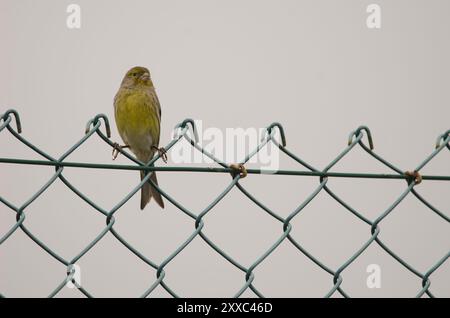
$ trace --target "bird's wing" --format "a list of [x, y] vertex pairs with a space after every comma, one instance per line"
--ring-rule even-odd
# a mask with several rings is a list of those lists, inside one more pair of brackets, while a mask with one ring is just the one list
[[159, 100], [157, 95], [155, 89], [153, 89], [153, 93], [155, 100], [156, 103], [155, 103], [158, 109], [159, 117], [159, 118], [161, 122], [161, 108]]
[[155, 145], [158, 147], [159, 145], [160, 133], [161, 113], [161, 106], [158, 97], [154, 88], [152, 88], [150, 92], [151, 103], [150, 104], [154, 107], [156, 112], [158, 115], [158, 132], [156, 140], [154, 140]]

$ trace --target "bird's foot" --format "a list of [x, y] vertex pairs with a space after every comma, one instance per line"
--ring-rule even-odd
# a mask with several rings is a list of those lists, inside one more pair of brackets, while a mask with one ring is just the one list
[[129, 145], [122, 145], [124, 146], [117, 144], [119, 143], [114, 143], [113, 146], [112, 155], [112, 159], [115, 160], [121, 151], [125, 148], [129, 148]]
[[164, 147], [161, 147], [159, 148], [155, 146], [151, 147], [156, 150], [161, 158], [164, 162], [165, 163], [167, 163], [168, 158], [167, 156], [167, 152]]

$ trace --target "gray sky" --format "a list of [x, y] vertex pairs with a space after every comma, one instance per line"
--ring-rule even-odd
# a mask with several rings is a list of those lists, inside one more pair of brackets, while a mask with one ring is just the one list
[[[113, 141], [120, 141], [114, 122], [112, 102], [124, 73], [135, 64], [149, 67], [162, 107], [161, 146], [169, 143], [173, 127], [187, 117], [202, 120], [204, 128], [263, 127], [277, 120], [285, 127], [289, 149], [315, 167], [324, 168], [346, 145], [348, 134], [362, 124], [371, 128], [377, 153], [404, 170], [412, 170], [433, 150], [436, 137], [450, 128], [449, 59], [450, 4], [447, 0], [344, 1], [235, 1], [50, 1], [0, 0], [0, 113], [11, 107], [21, 113], [23, 136], [56, 158], [83, 136], [86, 122], [100, 112], [106, 114], [111, 122]], [[26, 227], [67, 261], [80, 252], [105, 226], [105, 218], [82, 201], [58, 180], [26, 210]], [[334, 271], [370, 238], [370, 228], [323, 192], [292, 221], [292, 236]], [[235, 189], [206, 216], [204, 233], [244, 266], [250, 266], [282, 233], [282, 226]], [[425, 272], [450, 250], [449, 224], [410, 195], [380, 224], [382, 240], [419, 271]], [[155, 281], [155, 272], [124, 247], [109, 233], [78, 262], [82, 269], [82, 285], [95, 296], [139, 296]], [[169, 203], [163, 212], [153, 202], [140, 213], [138, 196], [134, 196], [116, 215], [115, 229], [147, 257], [159, 264], [194, 231], [194, 222]], [[46, 296], [64, 279], [66, 268], [41, 249], [19, 229], [0, 248], [0, 293], [9, 296]], [[228, 263], [198, 237], [166, 267], [166, 282], [181, 296], [233, 296], [245, 282], [245, 274]], [[315, 265], [286, 241], [255, 270], [255, 285], [266, 297], [324, 296], [332, 287], [332, 277]], [[404, 268], [374, 243], [343, 274], [343, 287], [351, 296], [416, 296], [422, 281]], [[318, 186], [318, 178], [250, 175], [240, 183], [285, 218]], [[405, 190], [405, 181], [380, 180], [331, 179], [329, 185], [352, 206], [373, 221]], [[160, 186], [197, 214], [231, 182], [227, 174], [159, 173]], [[71, 169], [64, 169], [64, 175], [97, 203], [110, 209], [138, 183], [138, 173]], [[0, 196], [20, 206], [55, 172], [52, 168], [0, 164]], [[357, 148], [332, 170], [351, 172], [392, 173]], [[95, 136], [66, 160], [111, 163], [111, 149]], [[419, 192], [448, 216], [450, 188], [448, 182], [426, 182], [417, 187]], [[41, 159], [3, 131], [0, 135], [0, 157]], [[433, 293], [438, 296], [450, 296], [450, 264], [447, 260], [431, 277]], [[446, 149], [422, 170], [425, 174], [450, 175], [449, 154]], [[366, 28], [366, 6], [371, 3], [380, 4], [382, 21], [380, 30]], [[81, 5], [81, 29], [68, 29], [66, 7], [72, 2]], [[382, 288], [366, 288], [367, 265], [376, 263], [381, 267]], [[15, 214], [0, 204], [0, 237], [15, 224]], [[284, 156], [280, 159], [282, 169], [304, 169]], [[58, 296], [79, 297], [79, 291], [64, 288]], [[166, 297], [167, 293], [159, 287], [151, 296]], [[121, 155], [115, 163], [125, 164], [129, 161]]]

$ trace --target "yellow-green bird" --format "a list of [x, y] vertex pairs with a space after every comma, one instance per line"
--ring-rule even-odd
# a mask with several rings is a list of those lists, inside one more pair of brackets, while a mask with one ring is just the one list
[[[144, 67], [133, 67], [125, 74], [120, 87], [114, 99], [114, 103], [115, 119], [118, 131], [125, 144], [124, 146], [116, 146], [120, 148], [129, 148], [141, 162], [148, 163], [153, 157], [156, 151], [160, 151], [158, 147], [160, 136], [161, 110], [160, 104], [148, 69]], [[164, 203], [159, 193], [148, 181], [141, 187], [141, 202], [140, 207], [142, 211], [152, 197], [154, 198], [161, 208], [164, 208]], [[150, 178], [157, 185], [156, 172], [153, 172]], [[141, 181], [146, 174], [141, 170]]]

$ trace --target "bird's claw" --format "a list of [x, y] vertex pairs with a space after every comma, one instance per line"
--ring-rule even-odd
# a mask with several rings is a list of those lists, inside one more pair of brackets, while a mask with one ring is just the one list
[[167, 152], [164, 147], [161, 147], [159, 148], [155, 146], [151, 147], [156, 150], [161, 158], [164, 162], [165, 163], [167, 163], [168, 159], [167, 154]]
[[129, 148], [128, 144], [123, 146], [119, 145], [117, 142], [113, 144], [112, 157], [113, 160], [115, 160], [121, 151], [125, 148]]

